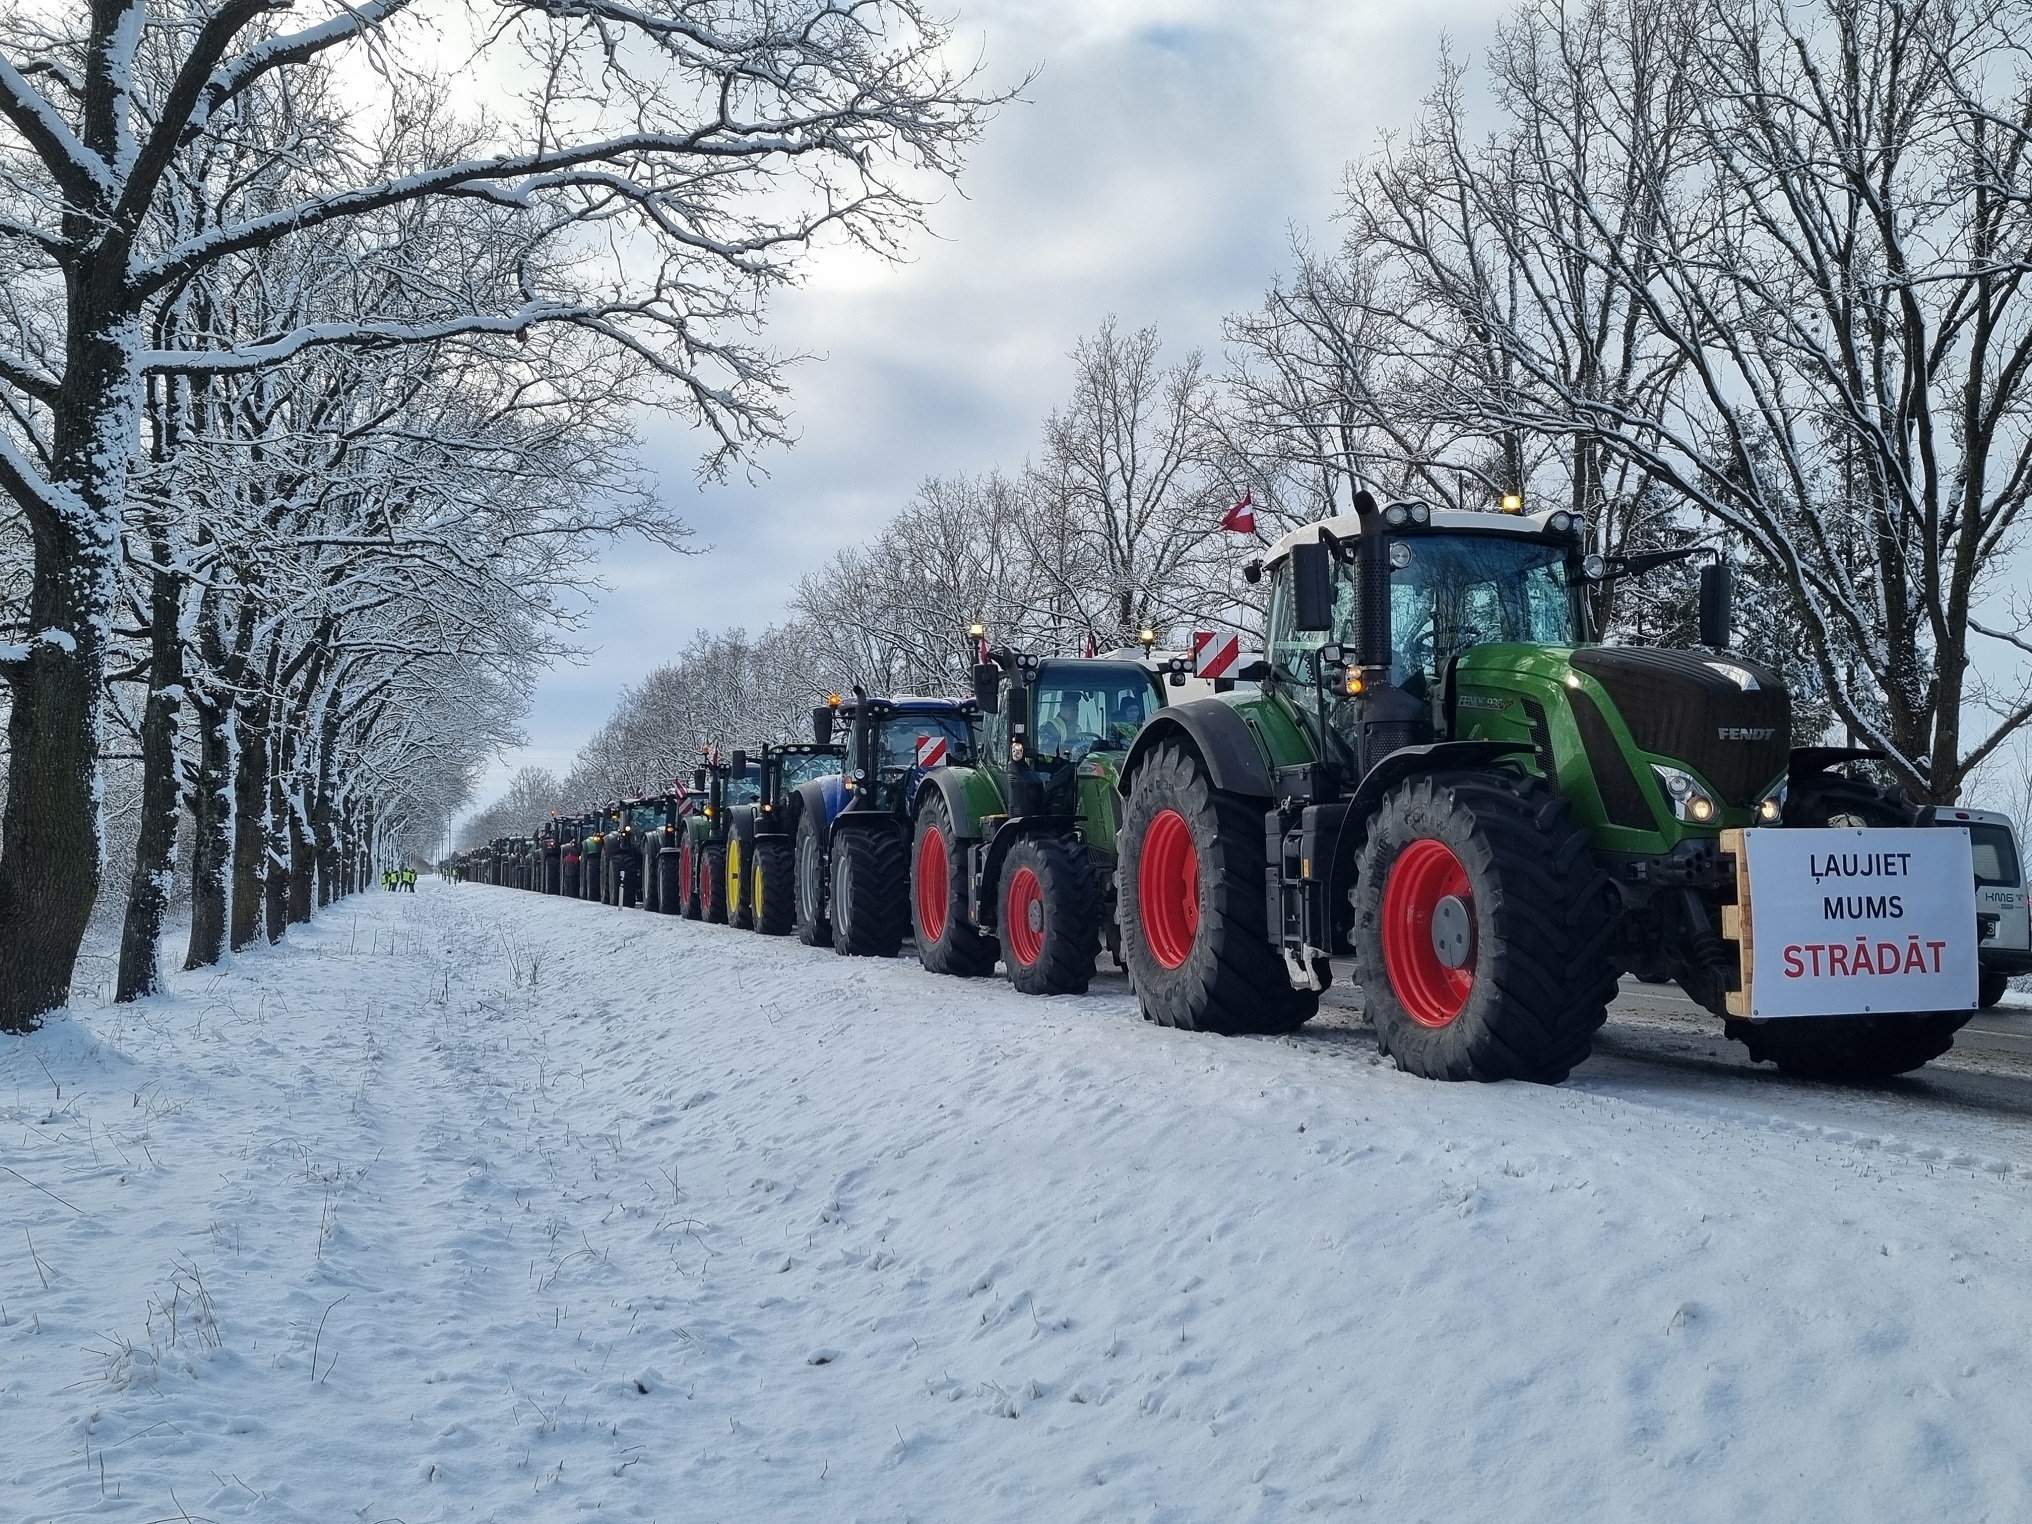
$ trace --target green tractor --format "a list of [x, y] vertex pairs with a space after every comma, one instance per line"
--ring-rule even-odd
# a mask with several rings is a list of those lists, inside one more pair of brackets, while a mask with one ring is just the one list
[[830, 742], [832, 710], [825, 707], [815, 712], [815, 727], [821, 741], [763, 746], [759, 758], [759, 786], [755, 802], [730, 805], [728, 812], [728, 904], [739, 904], [744, 912], [741, 924], [767, 936], [790, 934], [796, 920], [796, 841], [805, 802], [804, 786], [842, 776], [846, 747]]
[[1693, 550], [1587, 557], [1573, 515], [1480, 512], [1376, 501], [1361, 493], [1356, 514], [1295, 530], [1244, 574], [1269, 581], [1265, 659], [1247, 674], [1261, 689], [1171, 706], [1147, 723], [1124, 761], [1117, 883], [1125, 957], [1146, 1018], [1170, 1026], [1226, 1032], [1289, 1032], [1315, 1013], [1332, 954], [1348, 951], [1379, 1046], [1404, 1070], [1434, 1078], [1558, 1081], [1587, 1056], [1622, 971], [1675, 980], [1759, 1057], [1799, 1075], [1856, 1078], [1905, 1072], [1946, 1051], [1969, 1011], [1747, 1019], [1728, 1010], [1741, 970], [1729, 932], [1738, 881], [1720, 838], [1726, 828], [1908, 826], [1919, 822], [1911, 801], [1833, 770], [1873, 752], [1791, 746], [1789, 695], [1775, 672], [1727, 651], [1727, 567], [1702, 568], [1697, 651], [1592, 644], [1583, 594], [1590, 582], [1641, 574]]
[[910, 907], [920, 961], [932, 972], [962, 976], [991, 974], [999, 956], [1016, 988], [1034, 994], [1080, 993], [1089, 988], [1104, 928], [1113, 931], [1114, 850], [1120, 805], [1119, 768], [1139, 730], [1163, 707], [1164, 691], [1150, 667], [1132, 661], [1047, 658], [1001, 650], [976, 669], [976, 698], [986, 717], [983, 746], [971, 765], [959, 759], [928, 774], [935, 787], [920, 790], [913, 818]]

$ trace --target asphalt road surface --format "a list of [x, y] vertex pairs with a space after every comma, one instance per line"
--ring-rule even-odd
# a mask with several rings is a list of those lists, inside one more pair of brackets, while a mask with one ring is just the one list
[[[1588, 1061], [1575, 1071], [1571, 1082], [1601, 1081], [1684, 1094], [1702, 1100], [1852, 1099], [1913, 1109], [1984, 1114], [2032, 1144], [2032, 1010], [2003, 1008], [1980, 1012], [1959, 1034], [1953, 1051], [1912, 1074], [1871, 1085], [1839, 1085], [1786, 1078], [1771, 1065], [1752, 1063], [1742, 1045], [1724, 1037], [1721, 1022], [1671, 986], [1647, 985], [1626, 977]], [[1334, 985], [1323, 995], [1320, 1013], [1293, 1040], [1305, 1045], [1375, 1057], [1374, 1035], [1362, 1016], [1360, 990], [1353, 982], [1351, 965], [1336, 959]], [[1093, 988], [1126, 993], [1126, 978], [1110, 971], [1097, 977]]]

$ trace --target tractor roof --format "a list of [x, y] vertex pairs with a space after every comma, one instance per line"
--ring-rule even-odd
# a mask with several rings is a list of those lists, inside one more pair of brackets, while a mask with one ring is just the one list
[[[1432, 508], [1429, 527], [1414, 528], [1413, 533], [1452, 532], [1474, 532], [1536, 537], [1549, 534], [1548, 521], [1554, 510], [1550, 509], [1534, 514]], [[1267, 568], [1284, 559], [1295, 544], [1317, 542], [1322, 526], [1339, 539], [1352, 540], [1359, 536], [1363, 527], [1360, 518], [1351, 514], [1303, 525], [1278, 539], [1262, 557]]]

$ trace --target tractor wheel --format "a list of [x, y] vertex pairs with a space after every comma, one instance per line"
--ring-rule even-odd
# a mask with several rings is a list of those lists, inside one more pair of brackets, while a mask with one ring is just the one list
[[966, 854], [954, 830], [944, 798], [927, 789], [932, 796], [918, 816], [911, 862], [911, 907], [914, 934], [921, 963], [930, 972], [971, 978], [993, 973], [997, 950], [995, 941], [976, 930], [966, 913]]
[[834, 937], [828, 910], [827, 879], [827, 854], [819, 826], [808, 811], [800, 819], [795, 840], [794, 857], [795, 890], [794, 929], [800, 941], [809, 946], [830, 946]]
[[577, 899], [580, 893], [579, 876], [579, 859], [575, 857], [567, 857], [560, 865], [560, 893], [567, 898]]
[[737, 830], [731, 830], [725, 848], [725, 901], [727, 923], [738, 929], [753, 930], [752, 895], [750, 881], [752, 874], [752, 838], [746, 838]]
[[707, 842], [699, 852], [696, 889], [701, 919], [709, 923], [722, 924], [727, 921], [726, 884], [726, 846], [722, 843]]
[[[1917, 1068], [1951, 1050], [1955, 1035], [1974, 1014], [1965, 1010], [1923, 1013], [1767, 1019], [1726, 1018], [1725, 1035], [1744, 1043], [1753, 1061], [1774, 1063], [1787, 1076], [1830, 1081], [1866, 1081], [1888, 1078]], [[1902, 794], [1839, 775], [1827, 774], [1805, 780], [1787, 795], [1784, 826], [1810, 828], [1887, 828], [1913, 825], [1919, 812]]]
[[773, 840], [753, 847], [750, 870], [750, 922], [754, 930], [763, 935], [778, 936], [787, 934], [792, 928], [795, 900], [794, 859], [791, 844], [779, 840]]
[[1987, 1010], [1996, 1006], [2008, 990], [2010, 975], [2001, 970], [1985, 968], [1979, 970], [1979, 1008]]
[[1101, 898], [1084, 843], [1069, 836], [1037, 835], [1020, 839], [1006, 857], [1000, 879], [1000, 946], [1010, 981], [1021, 992], [1038, 995], [1081, 994], [1088, 990], [1100, 949]]
[[696, 845], [688, 836], [680, 849], [679, 887], [681, 914], [685, 919], [700, 920], [703, 914], [700, 899], [701, 861]]
[[1266, 932], [1264, 834], [1262, 808], [1215, 789], [1198, 754], [1173, 741], [1157, 747], [1135, 775], [1121, 824], [1117, 892], [1124, 954], [1144, 1017], [1163, 1026], [1234, 1034], [1292, 1032], [1317, 1013], [1318, 992], [1293, 989]]
[[1539, 780], [1497, 773], [1454, 771], [1413, 778], [1388, 793], [1371, 819], [1358, 855], [1353, 937], [1357, 974], [1379, 1045], [1405, 1071], [1433, 1079], [1561, 1081], [1588, 1053], [1617, 988], [1610, 947], [1613, 926], [1604, 876], [1592, 856], [1588, 832], [1575, 821], [1567, 801]]
[[598, 900], [601, 859], [596, 855], [589, 865], [582, 864], [581, 881], [580, 887], [582, 900], [589, 903]]
[[684, 910], [683, 885], [683, 856], [679, 849], [664, 847], [658, 852], [656, 867], [657, 894], [656, 909], [664, 915], [678, 915]]
[[909, 925], [907, 864], [901, 832], [885, 824], [836, 830], [831, 871], [832, 913], [835, 951], [847, 956], [895, 957]]

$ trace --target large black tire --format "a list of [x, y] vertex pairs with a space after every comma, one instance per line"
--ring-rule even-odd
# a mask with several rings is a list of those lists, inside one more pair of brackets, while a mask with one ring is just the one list
[[785, 936], [792, 928], [796, 898], [793, 850], [790, 842], [774, 839], [754, 845], [750, 879], [750, 921], [754, 931], [767, 936]]
[[753, 930], [751, 877], [753, 844], [752, 826], [745, 829], [738, 823], [731, 823], [725, 851], [725, 899], [727, 923], [738, 929]]
[[666, 846], [659, 849], [656, 867], [656, 911], [666, 915], [679, 915], [683, 909], [682, 855], [679, 849]]
[[909, 926], [909, 882], [902, 832], [887, 823], [836, 829], [831, 867], [831, 903], [835, 950], [843, 955], [887, 958], [896, 956]]
[[580, 868], [579, 859], [574, 856], [562, 860], [560, 867], [560, 892], [564, 897], [576, 899], [580, 896], [579, 872]]
[[2008, 990], [2010, 975], [2001, 970], [1985, 968], [1979, 971], [1979, 1008], [1987, 1010], [1996, 1006]]
[[[1145, 1018], [1163, 1026], [1231, 1034], [1290, 1032], [1317, 1013], [1318, 992], [1292, 988], [1266, 930], [1263, 801], [1249, 801], [1215, 790], [1198, 755], [1179, 742], [1160, 744], [1133, 777], [1120, 832], [1117, 895], [1124, 956]], [[1197, 876], [1197, 898], [1180, 893], [1179, 906], [1191, 912], [1189, 942], [1180, 958], [1160, 957], [1152, 947], [1150, 917], [1154, 913], [1165, 926], [1161, 905], [1146, 907], [1142, 891], [1145, 849], [1153, 828], [1167, 813], [1177, 815], [1185, 830]], [[1164, 863], [1153, 862], [1152, 891], [1161, 891], [1169, 880]], [[1166, 823], [1159, 835], [1176, 841], [1175, 828]]]
[[727, 921], [727, 899], [726, 848], [724, 843], [707, 842], [697, 854], [699, 869], [695, 886], [702, 919], [708, 923], [723, 924]]
[[[1890, 1015], [1831, 1016], [1761, 1020], [1728, 1017], [1724, 1022], [1726, 1036], [1744, 1043], [1753, 1061], [1772, 1063], [1790, 1077], [1832, 1081], [1870, 1081], [1888, 1078], [1920, 1067], [1952, 1049], [1955, 1035], [1973, 1016], [1971, 1010]], [[1901, 792], [1881, 789], [1868, 782], [1824, 773], [1788, 791], [1783, 823], [1790, 827], [1893, 827], [1913, 825], [1919, 811]]]
[[687, 836], [680, 847], [680, 867], [679, 871], [681, 914], [685, 919], [700, 920], [703, 916], [699, 891], [699, 882], [701, 878], [702, 859], [696, 843]]
[[[1587, 1056], [1616, 990], [1608, 882], [1592, 856], [1590, 838], [1563, 797], [1535, 777], [1487, 772], [1448, 771], [1410, 779], [1387, 794], [1369, 821], [1357, 859], [1353, 940], [1357, 976], [1379, 1045], [1404, 1071], [1434, 1079], [1559, 1083]], [[1455, 934], [1441, 951], [1449, 907]]]
[[1020, 839], [1004, 861], [998, 886], [1000, 947], [1010, 982], [1021, 992], [1038, 995], [1081, 994], [1088, 990], [1100, 949], [1102, 898], [1084, 842], [1068, 836], [1038, 835]]
[[601, 855], [596, 853], [589, 864], [582, 862], [581, 877], [581, 899], [589, 903], [597, 900], [599, 896], [602, 860]]
[[828, 854], [819, 824], [808, 810], [800, 818], [795, 840], [794, 855], [795, 890], [794, 929], [799, 941], [808, 946], [832, 946], [833, 934], [829, 911]]
[[918, 817], [910, 859], [910, 909], [918, 956], [923, 966], [933, 973], [975, 978], [993, 972], [997, 954], [996, 940], [979, 932], [968, 918], [966, 885], [967, 857], [964, 842], [956, 835], [945, 800], [933, 789], [924, 790], [929, 797]]

